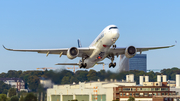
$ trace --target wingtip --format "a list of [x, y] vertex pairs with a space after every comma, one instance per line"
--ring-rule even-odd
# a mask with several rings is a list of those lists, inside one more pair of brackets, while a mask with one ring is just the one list
[[4, 49], [8, 49], [3, 45], [2, 45]]
[[176, 46], [177, 42], [176, 40], [175, 43], [173, 46]]
[[4, 45], [2, 45], [4, 49], [8, 50], [12, 50], [7, 48], [4, 46]]

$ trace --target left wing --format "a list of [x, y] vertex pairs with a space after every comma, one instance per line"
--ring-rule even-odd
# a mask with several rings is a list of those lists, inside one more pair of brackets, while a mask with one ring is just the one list
[[[168, 48], [176, 46], [174, 45], [171, 45], [169, 46], [154, 47], [136, 47], [138, 53], [139, 51], [141, 54], [141, 52], [150, 50], [159, 49]], [[125, 54], [125, 51], [127, 47], [121, 47], [117, 48], [110, 48], [109, 53], [110, 54], [118, 55]]]
[[54, 64], [57, 65], [79, 65], [79, 63], [56, 63], [58, 64]]
[[[59, 54], [61, 58], [61, 55], [67, 55], [67, 52], [69, 48], [54, 49], [12, 49], [6, 48], [4, 45], [3, 47], [7, 50], [11, 51], [15, 51], [30, 52], [35, 52], [42, 53], [46, 54], [47, 57], [49, 54]], [[88, 54], [86, 55], [92, 54], [92, 53], [94, 49], [92, 48], [86, 47], [88, 48], [78, 48], [79, 52], [78, 57], [82, 57], [83, 54]]]

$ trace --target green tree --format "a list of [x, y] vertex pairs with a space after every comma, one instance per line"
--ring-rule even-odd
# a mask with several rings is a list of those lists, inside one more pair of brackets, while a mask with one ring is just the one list
[[87, 70], [83, 71], [84, 70], [79, 70], [77, 71], [76, 71], [75, 75], [79, 82], [80, 81], [82, 82], [87, 81], [88, 70], [87, 72]]
[[6, 94], [7, 94], [8, 90], [8, 88], [9, 90], [11, 86], [7, 84], [6, 84], [2, 81], [0, 81], [0, 94], [3, 94], [1, 93]]
[[130, 96], [128, 100], [129, 101], [135, 101], [135, 98]]
[[53, 83], [58, 84], [63, 84], [61, 82], [64, 76], [66, 76], [70, 78], [73, 74], [74, 73], [68, 70], [59, 70], [53, 71], [51, 70], [47, 72], [46, 71], [44, 75], [47, 75], [45, 76], [52, 80]]
[[30, 76], [28, 79], [28, 86], [32, 91], [36, 91], [36, 88], [37, 90], [39, 83], [40, 85], [40, 81], [38, 77], [33, 75], [34, 76]]
[[32, 93], [28, 93], [24, 99], [24, 101], [37, 101], [37, 97]]
[[6, 101], [7, 99], [7, 98], [6, 94], [0, 94], [0, 101]]
[[68, 76], [64, 76], [62, 80], [61, 79], [61, 84], [69, 84], [69, 82], [70, 78]]
[[70, 84], [73, 84], [74, 81], [77, 85], [78, 82], [78, 79], [76, 77], [72, 76], [71, 76], [70, 80]]
[[16, 95], [16, 88], [10, 88], [8, 92], [10, 98], [11, 97]]
[[44, 89], [42, 84], [39, 84], [37, 90], [37, 92], [44, 92]]
[[10, 101], [19, 101], [19, 98], [16, 96], [12, 96]]
[[2, 95], [3, 94], [7, 94], [8, 93], [8, 89], [3, 89]]
[[21, 75], [22, 71], [10, 70], [9, 70], [7, 74], [7, 77], [10, 78], [17, 78]]
[[97, 72], [96, 71], [91, 69], [88, 74], [87, 76], [88, 80], [89, 81], [94, 80], [92, 81], [97, 81], [98, 76], [97, 78]]
[[8, 77], [7, 76], [7, 74], [3, 72], [0, 74], [1, 79], [2, 78]]
[[22, 94], [19, 101], [24, 101], [24, 98]]
[[26, 91], [22, 91], [19, 93], [20, 99], [22, 97], [24, 101], [24, 97], [28, 94]]
[[104, 81], [105, 80], [106, 72], [105, 70], [101, 70], [98, 72], [98, 76], [100, 80]]

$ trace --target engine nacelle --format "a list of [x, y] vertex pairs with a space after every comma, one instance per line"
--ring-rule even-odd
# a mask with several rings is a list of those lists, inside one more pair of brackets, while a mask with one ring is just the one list
[[134, 46], [131, 46], [127, 47], [125, 51], [125, 55], [127, 58], [131, 58], [135, 56], [137, 51], [135, 47]]
[[79, 53], [79, 52], [78, 48], [74, 47], [70, 47], [72, 48], [69, 48], [67, 52], [67, 56], [69, 59], [73, 59], [77, 57]]

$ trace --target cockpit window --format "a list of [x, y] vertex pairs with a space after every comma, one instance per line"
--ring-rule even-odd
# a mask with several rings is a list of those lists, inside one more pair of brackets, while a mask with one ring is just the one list
[[112, 29], [119, 29], [116, 27], [110, 27], [109, 30]]

